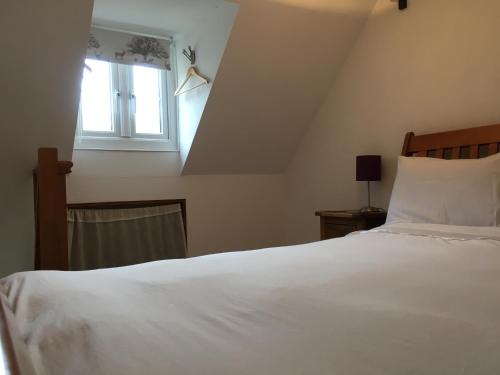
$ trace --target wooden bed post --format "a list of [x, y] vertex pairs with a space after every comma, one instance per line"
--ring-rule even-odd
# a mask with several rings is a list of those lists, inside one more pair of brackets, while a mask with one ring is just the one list
[[58, 161], [58, 156], [57, 149], [53, 148], [41, 148], [38, 152], [38, 165], [35, 171], [34, 183], [35, 187], [35, 214], [36, 236], [35, 265], [35, 270], [69, 270], [69, 256], [68, 247], [66, 193], [66, 175], [71, 173], [72, 162], [64, 161]]

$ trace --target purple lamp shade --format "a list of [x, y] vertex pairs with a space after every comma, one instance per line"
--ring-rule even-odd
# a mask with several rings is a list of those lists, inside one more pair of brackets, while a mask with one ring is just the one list
[[381, 155], [362, 155], [356, 157], [356, 181], [381, 181]]

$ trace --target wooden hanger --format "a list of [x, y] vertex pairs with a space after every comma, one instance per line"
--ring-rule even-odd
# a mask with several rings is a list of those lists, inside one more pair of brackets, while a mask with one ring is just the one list
[[[208, 79], [200, 75], [197, 71], [195, 66], [191, 65], [188, 70], [187, 73], [186, 78], [182, 84], [178, 87], [174, 94], [176, 96], [186, 93], [195, 89], [201, 86], [205, 85], [209, 83]], [[184, 90], [183, 89], [186, 85], [193, 77], [199, 78], [198, 79], [202, 82], [197, 85]]]
[[[194, 50], [189, 45], [188, 50], [184, 49], [182, 53], [190, 62], [190, 66], [187, 72], [186, 77], [184, 81], [177, 89], [174, 94], [176, 96], [186, 93], [209, 83], [208, 79], [200, 75], [197, 71], [195, 66], [196, 62], [196, 54]], [[189, 88], [183, 91], [183, 89], [186, 85], [193, 77], [197, 78], [202, 82], [195, 86]]]

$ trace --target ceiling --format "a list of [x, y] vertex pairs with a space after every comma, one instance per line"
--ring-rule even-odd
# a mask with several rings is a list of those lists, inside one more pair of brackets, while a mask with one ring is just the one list
[[120, 24], [128, 30], [132, 31], [171, 36], [180, 33], [189, 33], [198, 28], [218, 14], [218, 8], [224, 5], [225, 0], [112, 0], [95, 0], [93, 16], [93, 23], [98, 25], [120, 27]]
[[183, 174], [281, 173], [285, 171], [303, 135], [311, 123], [332, 84], [338, 69], [344, 60], [372, 10], [376, 0], [240, 0], [240, 9], [215, 82], [183, 170]]

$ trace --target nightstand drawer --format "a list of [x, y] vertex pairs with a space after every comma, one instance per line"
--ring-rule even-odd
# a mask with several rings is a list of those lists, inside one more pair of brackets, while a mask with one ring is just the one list
[[329, 222], [325, 223], [323, 228], [324, 232], [323, 235], [326, 239], [342, 237], [348, 234], [358, 230], [357, 226], [341, 224], [337, 223], [327, 223]]
[[318, 211], [315, 215], [320, 217], [321, 229], [321, 238], [322, 240], [341, 237], [353, 232], [363, 230], [368, 230], [384, 224], [386, 219], [386, 212], [374, 212], [344, 211]]

